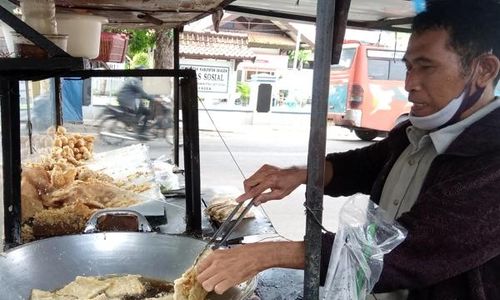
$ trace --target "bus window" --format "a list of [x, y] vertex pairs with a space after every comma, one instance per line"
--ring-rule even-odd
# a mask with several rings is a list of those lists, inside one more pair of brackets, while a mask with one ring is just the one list
[[406, 73], [406, 67], [404, 63], [400, 60], [393, 60], [368, 58], [368, 78], [375, 80], [395, 80], [404, 81]]
[[388, 60], [378, 59], [369, 58], [368, 61], [368, 77], [369, 79], [378, 80], [387, 80], [389, 77], [389, 62]]
[[391, 60], [389, 64], [389, 80], [397, 80], [404, 81], [406, 77], [406, 67], [405, 63], [401, 60]]
[[354, 57], [355, 51], [356, 53], [356, 48], [343, 48], [341, 54], [341, 56], [339, 60], [339, 63], [333, 67], [335, 67], [341, 69], [348, 69], [351, 67]]

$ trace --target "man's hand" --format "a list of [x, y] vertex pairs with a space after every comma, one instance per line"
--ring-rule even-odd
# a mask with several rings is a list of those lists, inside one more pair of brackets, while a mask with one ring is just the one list
[[236, 202], [242, 202], [253, 197], [255, 206], [270, 200], [274, 200], [281, 199], [288, 195], [301, 184], [305, 184], [307, 179], [307, 169], [302, 167], [295, 167], [284, 169], [269, 165], [264, 165], [253, 175], [244, 181], [244, 185], [245, 193], [236, 198]]
[[260, 253], [253, 253], [252, 247], [246, 245], [228, 249], [218, 249], [205, 259], [199, 262], [197, 266], [197, 270], [198, 274], [197, 279], [202, 285], [205, 290], [209, 292], [214, 290], [217, 294], [221, 294], [230, 288], [253, 277], [260, 271], [259, 262]]
[[222, 294], [228, 289], [253, 277], [259, 272], [272, 267], [282, 267], [299, 269], [304, 267], [304, 247], [303, 242], [268, 242], [264, 243], [247, 244], [228, 249], [220, 249], [216, 250], [206, 258], [198, 263], [197, 267], [197, 279], [201, 284], [205, 290], [209, 292], [214, 291], [218, 294]]

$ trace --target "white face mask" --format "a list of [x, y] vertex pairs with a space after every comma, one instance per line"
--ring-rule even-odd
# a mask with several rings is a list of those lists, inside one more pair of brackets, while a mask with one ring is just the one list
[[409, 119], [412, 125], [420, 129], [425, 130], [432, 130], [440, 127], [444, 125], [450, 121], [454, 117], [461, 106], [466, 92], [465, 88], [460, 95], [456, 98], [451, 101], [443, 108], [437, 112], [428, 116], [420, 117], [414, 116], [410, 111]]

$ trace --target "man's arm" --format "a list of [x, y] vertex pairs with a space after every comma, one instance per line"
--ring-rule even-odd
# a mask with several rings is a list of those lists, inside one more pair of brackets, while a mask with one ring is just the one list
[[[408, 144], [405, 131], [407, 123], [398, 126], [389, 133], [389, 137], [366, 147], [361, 148], [341, 153], [331, 153], [326, 156], [324, 176], [325, 194], [332, 196], [345, 196], [354, 194], [359, 192], [369, 194], [377, 177], [391, 155], [395, 153], [399, 154]], [[307, 183], [307, 168], [303, 166], [282, 169], [274, 166], [265, 165], [244, 182], [245, 193], [235, 200], [239, 202], [254, 198], [257, 204], [284, 198], [300, 185]], [[394, 141], [398, 141], [398, 145], [394, 145]]]
[[132, 80], [126, 84], [125, 89], [129, 89], [130, 93], [134, 93], [134, 98], [143, 99], [154, 100], [154, 97], [145, 92], [141, 80], [137, 79], [136, 80]]
[[228, 289], [255, 276], [258, 273], [269, 268], [278, 267], [300, 269], [304, 268], [304, 263], [305, 250], [303, 242], [265, 242], [244, 245], [228, 249], [222, 249], [216, 250], [204, 260], [200, 261], [197, 267], [197, 279], [206, 291], [214, 291], [219, 294], [223, 293]]
[[[278, 200], [287, 196], [301, 184], [306, 184], [307, 180], [307, 167], [303, 166], [286, 168], [280, 168], [269, 165], [264, 165], [255, 173], [250, 177], [244, 181], [245, 193], [239, 196], [235, 201], [240, 202], [253, 198], [256, 205], [272, 200]], [[324, 179], [325, 185], [329, 183], [333, 176], [333, 165], [327, 161], [325, 163]]]
[[400, 135], [405, 130], [399, 130], [390, 134], [388, 138], [377, 142], [365, 147], [338, 153], [331, 153], [326, 156], [326, 162], [333, 166], [334, 171], [330, 174], [326, 173], [327, 168], [325, 168], [325, 188], [324, 193], [333, 197], [342, 196], [349, 196], [358, 193], [370, 194], [375, 181], [392, 154], [397, 153], [401, 149], [394, 149], [392, 135]]
[[[214, 291], [220, 295], [229, 288], [247, 280], [254, 276], [258, 273], [267, 269], [276, 267], [298, 269], [304, 269], [305, 263], [305, 249], [304, 242], [263, 242], [243, 245], [228, 249], [216, 250], [204, 260], [200, 261], [197, 267], [197, 279], [206, 291]], [[328, 267], [328, 263], [331, 253], [331, 246], [335, 237], [333, 233], [323, 234], [322, 241], [320, 277], [322, 285], [326, 278]]]
[[236, 198], [237, 203], [253, 198], [255, 206], [270, 200], [274, 200], [281, 199], [288, 195], [300, 185], [305, 183], [307, 179], [307, 169], [303, 167], [279, 168], [275, 166], [265, 165], [243, 182], [245, 193]]
[[144, 91], [143, 87], [142, 86], [138, 86], [138, 92], [140, 96], [138, 97], [142, 99], [147, 99], [151, 101], [155, 100], [155, 98], [151, 95], [150, 95]]

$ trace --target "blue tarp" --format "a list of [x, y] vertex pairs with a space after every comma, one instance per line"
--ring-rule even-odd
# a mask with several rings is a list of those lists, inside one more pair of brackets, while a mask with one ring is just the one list
[[79, 78], [72, 78], [68, 77], [61, 80], [62, 102], [63, 122], [82, 122], [83, 120], [82, 106], [83, 102], [83, 81]]

